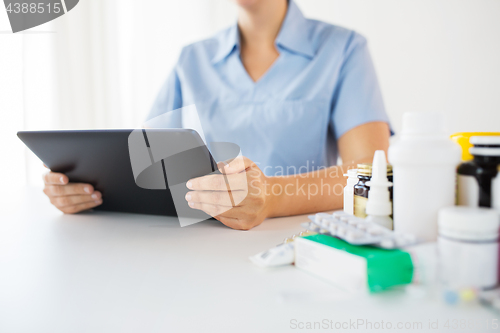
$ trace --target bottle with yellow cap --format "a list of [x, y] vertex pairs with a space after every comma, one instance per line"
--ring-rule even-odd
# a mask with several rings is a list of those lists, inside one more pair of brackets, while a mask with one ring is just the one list
[[470, 142], [470, 138], [474, 136], [500, 136], [500, 132], [459, 132], [451, 135], [450, 138], [461, 146], [462, 150], [462, 161], [468, 161], [473, 159], [473, 157], [468, 150], [474, 145]]

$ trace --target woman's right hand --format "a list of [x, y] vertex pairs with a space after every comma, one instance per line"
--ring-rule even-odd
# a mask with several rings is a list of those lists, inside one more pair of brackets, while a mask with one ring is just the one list
[[45, 185], [43, 192], [49, 197], [51, 203], [59, 210], [66, 214], [71, 214], [76, 213], [93, 208], [102, 204], [102, 195], [99, 191], [95, 191], [92, 185], [81, 183], [69, 183], [68, 177], [62, 173], [48, 172], [43, 177]]

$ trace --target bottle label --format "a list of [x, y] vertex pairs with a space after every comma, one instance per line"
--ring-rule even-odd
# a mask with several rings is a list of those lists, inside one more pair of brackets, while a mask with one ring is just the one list
[[479, 186], [477, 180], [472, 176], [462, 175], [458, 175], [457, 180], [457, 201], [458, 205], [462, 206], [477, 207], [479, 206]]
[[354, 215], [361, 218], [366, 218], [366, 206], [368, 199], [364, 197], [356, 195], [354, 195]]

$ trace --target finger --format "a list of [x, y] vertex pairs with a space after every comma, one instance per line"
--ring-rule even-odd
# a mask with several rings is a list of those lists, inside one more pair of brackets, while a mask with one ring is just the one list
[[220, 216], [233, 218], [237, 218], [238, 217], [238, 213], [239, 212], [235, 211], [240, 209], [236, 207], [235, 208], [226, 206], [222, 206], [210, 204], [193, 202], [189, 202], [189, 206], [194, 209], [202, 210], [203, 211], [209, 215], [213, 217]]
[[78, 183], [71, 183], [63, 186], [59, 185], [46, 185], [43, 192], [49, 196], [60, 196], [77, 195], [81, 195], [90, 194], [94, 193], [94, 189], [92, 185], [88, 184]]
[[66, 196], [52, 197], [50, 201], [55, 206], [59, 208], [64, 207], [72, 206], [75, 205], [90, 202], [96, 202], [101, 201], [102, 197], [100, 193], [101, 192], [96, 192], [91, 195], [76, 195]]
[[190, 203], [190, 207], [201, 210], [218, 220], [227, 226], [234, 229], [243, 230], [249, 230], [252, 226], [247, 223], [248, 214], [244, 213], [246, 212], [240, 208], [236, 207], [229, 209], [229, 207], [198, 203]]
[[[248, 189], [246, 177], [246, 173], [239, 173], [241, 174], [219, 175], [210, 175], [189, 180], [186, 185], [189, 189], [199, 191], [227, 191], [230, 189], [231, 191], [240, 190], [246, 190]], [[230, 184], [230, 188], [227, 187], [226, 180]]]
[[192, 179], [188, 181], [186, 185], [189, 189], [194, 190], [199, 190], [222, 191], [227, 191], [228, 189], [223, 175], [208, 175], [206, 176]]
[[231, 208], [233, 205], [232, 201], [230, 197], [230, 193], [226, 191], [195, 191], [186, 193], [185, 199], [189, 202], [205, 203], [217, 205], [226, 206]]
[[227, 192], [221, 191], [194, 191], [187, 193], [185, 199], [189, 202], [195, 202], [212, 204], [224, 206], [232, 207], [236, 206], [235, 203], [240, 203], [248, 196], [248, 191], [231, 191]]
[[48, 171], [50, 172], [45, 173], [43, 177], [43, 179], [45, 184], [56, 185], [63, 185], [67, 184], [69, 180], [67, 176], [61, 173], [57, 173]]
[[239, 173], [256, 165], [255, 164], [252, 160], [251, 160], [246, 157], [242, 156], [239, 156], [235, 158], [234, 159], [222, 162], [219, 162], [218, 165], [220, 172], [224, 174], [232, 174]]
[[94, 202], [88, 202], [66, 207], [60, 208], [61, 211], [66, 214], [72, 214], [76, 213], [93, 208], [102, 204], [102, 200]]

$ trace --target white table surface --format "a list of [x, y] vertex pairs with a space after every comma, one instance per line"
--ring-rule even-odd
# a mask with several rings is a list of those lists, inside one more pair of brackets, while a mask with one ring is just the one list
[[[392, 331], [413, 331], [395, 329], [396, 323], [422, 322], [422, 331], [479, 332], [487, 330], [499, 315], [478, 305], [452, 307], [431, 296], [420, 297], [410, 296], [400, 290], [368, 296], [350, 294], [291, 266], [268, 270], [257, 267], [248, 260], [249, 256], [274, 246], [287, 237], [302, 230], [300, 223], [306, 220], [305, 216], [272, 219], [249, 231], [232, 230], [215, 221], [208, 221], [181, 228], [175, 218], [156, 216], [95, 212], [73, 215], [63, 215], [49, 205], [47, 200], [40, 191], [27, 190], [22, 196], [3, 207], [0, 217], [0, 333], [19, 332], [49, 333], [86, 332], [281, 332], [312, 331], [293, 326], [300, 323], [331, 321], [345, 325], [361, 320], [394, 325]], [[349, 331], [365, 331], [366, 325], [356, 328], [351, 325]], [[465, 320], [471, 328], [460, 329], [460, 320]], [[439, 330], [427, 328], [438, 320]], [[313, 331], [342, 331], [324, 327]], [[450, 328], [443, 327], [448, 319]], [[458, 329], [452, 329], [453, 323], [458, 324]]]

